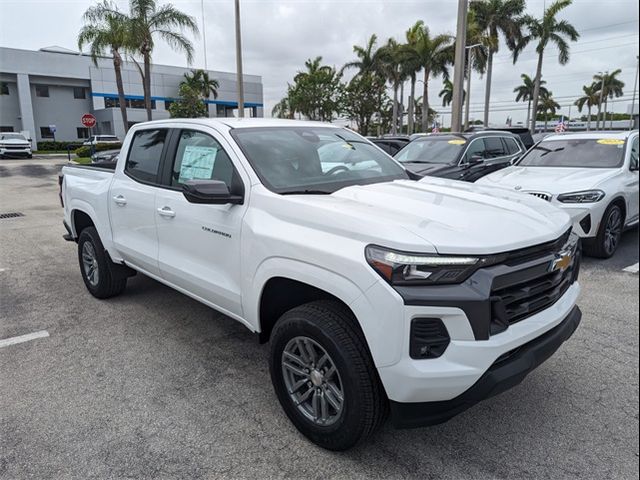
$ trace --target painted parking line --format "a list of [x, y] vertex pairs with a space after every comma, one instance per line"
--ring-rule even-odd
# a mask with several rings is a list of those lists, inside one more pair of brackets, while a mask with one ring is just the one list
[[638, 273], [639, 271], [639, 263], [636, 263], [636, 264], [629, 266], [623, 269], [623, 271], [631, 273]]
[[0, 348], [25, 342], [30, 341], [35, 339], [49, 337], [48, 331], [45, 330], [32, 333], [0, 340]]

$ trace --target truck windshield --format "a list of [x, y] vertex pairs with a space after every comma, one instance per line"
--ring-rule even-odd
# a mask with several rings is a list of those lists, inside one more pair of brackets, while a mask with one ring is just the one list
[[231, 134], [266, 187], [279, 194], [329, 194], [347, 186], [377, 183], [409, 178], [405, 170], [380, 150], [359, 136], [346, 129], [323, 127], [260, 127], [232, 129]]
[[425, 163], [448, 164], [456, 162], [466, 145], [466, 140], [460, 137], [449, 136], [445, 137], [425, 138], [411, 142], [395, 155], [396, 160], [402, 163]]
[[528, 152], [518, 164], [519, 166], [538, 167], [598, 168], [616, 168], [621, 166], [624, 158], [625, 140], [611, 138], [573, 139], [566, 139], [542, 141]]

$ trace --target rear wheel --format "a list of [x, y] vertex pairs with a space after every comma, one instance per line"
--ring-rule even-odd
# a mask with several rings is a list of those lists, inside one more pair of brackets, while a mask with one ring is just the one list
[[297, 307], [284, 314], [277, 323], [272, 334], [270, 357], [270, 373], [277, 396], [286, 414], [299, 431], [313, 442], [324, 448], [340, 451], [348, 449], [371, 435], [384, 420], [387, 407], [386, 397], [364, 339], [350, 311], [336, 301], [317, 301]]
[[97, 298], [103, 299], [118, 295], [125, 289], [127, 280], [126, 277], [114, 277], [112, 270], [112, 263], [106, 254], [96, 229], [93, 227], [86, 227], [80, 234], [78, 241], [78, 258], [82, 277], [86, 287], [93, 296]]
[[610, 258], [618, 248], [624, 227], [624, 214], [621, 207], [616, 204], [612, 204], [606, 210], [601, 221], [596, 237], [588, 240], [584, 242], [584, 250], [587, 255], [600, 258]]

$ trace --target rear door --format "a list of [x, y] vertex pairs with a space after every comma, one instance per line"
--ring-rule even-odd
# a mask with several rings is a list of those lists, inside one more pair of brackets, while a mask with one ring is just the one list
[[158, 260], [158, 238], [156, 228], [156, 220], [155, 199], [160, 179], [160, 168], [169, 129], [163, 128], [137, 130], [133, 135], [127, 154], [126, 163], [122, 169], [117, 168], [109, 195], [109, 207], [114, 244], [126, 262], [152, 275], [159, 275]]
[[248, 185], [248, 177], [242, 178], [238, 160], [227, 142], [214, 129], [189, 125], [188, 128], [174, 130], [163, 176], [163, 188], [159, 189], [155, 201], [155, 208], [159, 246], [159, 265], [162, 277], [169, 282], [230, 314], [241, 316], [240, 261], [240, 239], [242, 220], [247, 208], [247, 198], [243, 205], [218, 205], [189, 203], [181, 192], [182, 184], [189, 180], [223, 180], [233, 193], [245, 192], [244, 185]]

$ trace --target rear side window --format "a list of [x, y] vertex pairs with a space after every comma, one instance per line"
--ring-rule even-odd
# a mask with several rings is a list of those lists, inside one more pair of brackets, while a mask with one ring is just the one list
[[518, 153], [520, 150], [520, 146], [519, 148], [518, 144], [515, 139], [507, 137], [506, 136], [503, 140], [506, 146], [508, 154], [510, 155]]
[[125, 172], [134, 179], [144, 182], [153, 183], [157, 182], [162, 153], [165, 144], [167, 133], [167, 129], [156, 129], [152, 130], [144, 130], [136, 132], [131, 144], [125, 168]]
[[485, 137], [484, 140], [486, 155], [485, 153], [485, 158], [491, 159], [507, 155], [500, 137]]
[[189, 130], [181, 130], [178, 142], [175, 159], [171, 176], [171, 186], [178, 187], [190, 180], [217, 180], [222, 181], [231, 189], [237, 179], [232, 161], [218, 142], [211, 136], [201, 132]]

